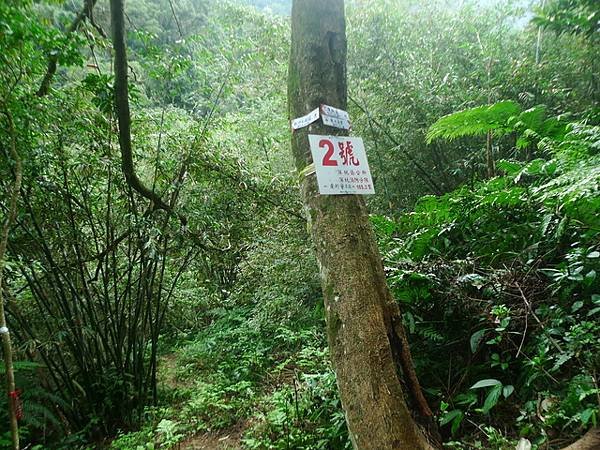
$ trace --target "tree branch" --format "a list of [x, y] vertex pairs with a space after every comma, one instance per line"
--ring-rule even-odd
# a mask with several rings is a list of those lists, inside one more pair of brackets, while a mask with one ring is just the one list
[[[119, 141], [121, 153], [121, 165], [127, 184], [138, 193], [152, 202], [154, 209], [161, 209], [174, 214], [173, 208], [169, 205], [155, 192], [144, 185], [135, 172], [133, 157], [131, 137], [131, 122], [128, 95], [128, 69], [125, 39], [124, 13], [123, 0], [110, 0], [111, 24], [113, 35], [113, 45], [115, 53], [114, 63], [115, 79], [115, 99], [119, 129]], [[183, 216], [178, 216], [184, 224], [186, 221]]]

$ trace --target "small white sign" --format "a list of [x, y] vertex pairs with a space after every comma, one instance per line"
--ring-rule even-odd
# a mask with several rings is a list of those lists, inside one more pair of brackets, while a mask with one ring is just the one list
[[332, 116], [322, 115], [322, 120], [324, 125], [347, 130], [350, 130], [351, 126], [350, 122], [347, 120], [343, 118], [334, 117]]
[[349, 122], [350, 120], [349, 114], [345, 111], [337, 108], [332, 107], [328, 105], [322, 104], [320, 107], [322, 115], [327, 116], [338, 118]]
[[292, 130], [296, 130], [305, 127], [314, 122], [318, 120], [320, 113], [319, 108], [317, 108], [312, 111], [306, 115], [295, 119], [291, 121]]
[[320, 194], [328, 195], [351, 194], [375, 194], [374, 187], [362, 138], [356, 137], [308, 135], [318, 183]]

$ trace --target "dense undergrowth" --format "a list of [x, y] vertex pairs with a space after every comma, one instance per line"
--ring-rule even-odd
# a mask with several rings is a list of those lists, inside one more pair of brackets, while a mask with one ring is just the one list
[[[288, 227], [272, 230], [269, 243], [257, 244], [242, 267], [244, 279], [253, 280], [251, 286], [241, 286], [223, 303], [206, 313], [211, 323], [200, 333], [176, 337], [170, 353], [164, 357], [161, 387], [166, 407], [152, 412], [153, 417], [144, 430], [119, 437], [111, 444], [115, 449], [154, 448], [164, 444], [165, 439], [182, 440], [185, 436], [242, 426], [245, 431], [242, 441], [245, 448], [347, 448], [348, 444], [343, 413], [336, 392], [335, 377], [329, 363], [324, 333], [323, 310], [315, 264], [304, 234], [291, 239]], [[170, 435], [163, 430], [167, 425], [171, 428]]]
[[[437, 412], [447, 448], [513, 449], [519, 437], [529, 439], [534, 448], [560, 448], [598, 422], [598, 375], [600, 347], [600, 293], [597, 274], [600, 270], [600, 236], [598, 155], [600, 151], [600, 130], [596, 127], [572, 122], [560, 140], [544, 140], [547, 158], [523, 162], [503, 160], [497, 164], [503, 175], [467, 186], [440, 197], [424, 196], [412, 211], [395, 220], [382, 216], [371, 217], [378, 235], [390, 285], [403, 310], [417, 370], [429, 400]], [[156, 416], [151, 429], [117, 438], [112, 448], [149, 448], [168, 439], [167, 424], [177, 431], [176, 437], [244, 424], [243, 448], [302, 449], [335, 449], [350, 448], [323, 335], [323, 312], [313, 264], [304, 240], [299, 238], [293, 248], [287, 235], [276, 252], [259, 246], [244, 268], [257, 283], [231, 295], [230, 305], [212, 311], [212, 322], [203, 332], [178, 343], [174, 351], [176, 361], [163, 376], [181, 381], [182, 386], [162, 385], [172, 405]]]
[[600, 265], [600, 224], [598, 186], [599, 127], [569, 124], [564, 139], [545, 141], [547, 160], [538, 159], [528, 162], [500, 161], [498, 166], [505, 175], [461, 188], [441, 197], [423, 197], [413, 211], [395, 223], [380, 217], [374, 222], [381, 233], [390, 283], [404, 308], [406, 324], [413, 337], [413, 351], [423, 384], [440, 411], [440, 421], [449, 438], [481, 433], [487, 435], [489, 448], [502, 448], [497, 429], [513, 438], [524, 437], [542, 448], [559, 447], [598, 421], [598, 369], [600, 296], [597, 275]]

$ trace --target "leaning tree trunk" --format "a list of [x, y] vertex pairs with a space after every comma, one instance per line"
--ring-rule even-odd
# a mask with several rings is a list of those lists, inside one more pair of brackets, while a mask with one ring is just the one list
[[594, 450], [600, 448], [600, 428], [592, 428], [580, 439], [562, 450]]
[[[395, 358], [398, 353], [397, 346], [405, 346], [398, 332], [399, 324], [390, 319], [390, 306], [393, 301], [385, 280], [382, 262], [369, 221], [364, 199], [356, 195], [319, 195], [315, 175], [303, 176], [301, 183], [305, 206], [319, 264], [326, 311], [328, 340], [340, 394], [352, 443], [356, 449], [397, 449], [416, 450], [432, 448], [413, 420], [405, 402]], [[347, 106], [346, 71], [346, 44], [343, 0], [294, 0], [292, 12], [292, 43], [288, 85], [289, 115], [293, 118], [304, 115], [323, 103], [343, 109]], [[307, 134], [333, 134], [332, 130], [317, 122], [307, 128], [295, 131], [292, 138], [292, 148], [297, 168], [301, 173], [312, 161]]]

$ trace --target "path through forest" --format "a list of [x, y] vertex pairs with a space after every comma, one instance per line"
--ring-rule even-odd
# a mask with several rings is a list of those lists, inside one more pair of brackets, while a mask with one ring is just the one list
[[242, 448], [241, 441], [243, 434], [246, 429], [247, 423], [242, 421], [226, 429], [215, 432], [210, 432], [198, 435], [187, 439], [180, 444], [180, 450], [230, 450]]
[[[221, 430], [208, 432], [202, 432], [187, 438], [178, 445], [179, 450], [233, 450], [242, 448], [241, 440], [249, 424], [247, 420], [242, 420], [237, 423], [227, 428]], [[161, 360], [161, 370], [159, 373], [163, 374], [162, 382], [172, 388], [175, 389], [190, 382], [178, 379], [176, 372], [177, 358], [176, 354], [172, 353], [164, 356]]]

